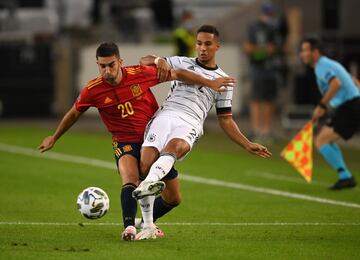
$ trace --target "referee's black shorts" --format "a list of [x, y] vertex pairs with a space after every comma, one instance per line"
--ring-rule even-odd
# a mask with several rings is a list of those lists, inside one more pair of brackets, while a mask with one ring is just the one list
[[353, 99], [346, 102], [337, 108], [333, 116], [331, 116], [330, 121], [327, 125], [333, 128], [335, 132], [341, 136], [345, 140], [350, 139], [356, 132], [356, 131], [360, 130], [360, 97], [358, 97]]

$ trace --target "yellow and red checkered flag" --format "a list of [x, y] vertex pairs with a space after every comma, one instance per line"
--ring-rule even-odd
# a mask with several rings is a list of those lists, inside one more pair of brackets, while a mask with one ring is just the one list
[[313, 164], [312, 150], [313, 136], [313, 124], [310, 120], [303, 128], [291, 141], [281, 152], [281, 156], [287, 161], [304, 177], [307, 182], [311, 183]]

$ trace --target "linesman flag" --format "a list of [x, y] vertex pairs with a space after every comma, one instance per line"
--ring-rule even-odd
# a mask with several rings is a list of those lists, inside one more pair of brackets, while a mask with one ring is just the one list
[[309, 121], [290, 142], [282, 151], [280, 155], [287, 161], [304, 177], [307, 182], [311, 183], [313, 164], [312, 150], [313, 136], [313, 125], [312, 121]]

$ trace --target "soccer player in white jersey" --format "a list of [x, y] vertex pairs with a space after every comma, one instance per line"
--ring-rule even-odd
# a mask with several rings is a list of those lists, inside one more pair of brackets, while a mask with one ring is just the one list
[[[216, 92], [204, 86], [195, 85], [191, 88], [181, 81], [173, 81], [169, 95], [148, 125], [146, 130], [141, 152], [141, 161], [140, 165], [142, 174], [145, 178], [138, 188], [133, 191], [133, 197], [138, 199], [142, 211], [143, 223], [143, 229], [135, 238], [139, 240], [155, 238], [156, 227], [153, 222], [179, 204], [181, 199], [178, 176], [161, 181], [168, 173], [177, 160], [182, 160], [190, 151], [196, 141], [203, 133], [203, 123], [210, 109], [215, 105], [219, 123], [221, 127], [230, 138], [249, 152], [264, 158], [269, 158], [271, 154], [266, 147], [248, 140], [241, 132], [232, 117], [231, 105], [233, 92], [233, 88], [228, 86], [225, 92]], [[171, 68], [189, 70], [207, 78], [212, 79], [223, 76], [228, 76], [216, 65], [215, 55], [220, 46], [219, 39], [219, 33], [215, 27], [208, 25], [204, 25], [198, 30], [196, 44], [197, 58], [179, 57], [180, 56], [162, 58], [150, 55], [142, 58], [141, 63], [145, 65], [156, 64], [159, 71], [166, 75]], [[161, 196], [155, 198], [161, 192]]]

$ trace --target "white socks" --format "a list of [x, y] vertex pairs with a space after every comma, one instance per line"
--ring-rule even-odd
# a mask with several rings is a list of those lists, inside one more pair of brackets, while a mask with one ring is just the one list
[[[176, 160], [176, 158], [171, 154], [162, 154], [154, 163], [151, 167], [149, 173], [143, 182], [148, 182], [157, 181], [161, 180], [164, 176], [166, 176], [173, 166]], [[153, 208], [154, 204], [155, 196], [148, 196], [138, 200], [141, 208], [144, 225], [144, 229], [153, 225]]]
[[167, 175], [173, 166], [176, 160], [176, 158], [171, 154], [163, 154], [154, 162], [150, 169], [149, 173], [145, 179], [146, 182], [158, 181], [160, 180]]
[[152, 226], [153, 222], [153, 208], [155, 197], [156, 196], [148, 196], [138, 200], [142, 212], [142, 216], [144, 223], [143, 229], [144, 228], [146, 228]]

